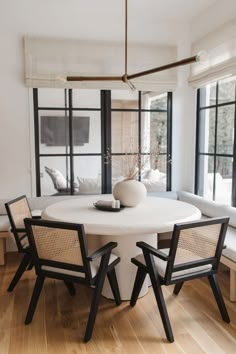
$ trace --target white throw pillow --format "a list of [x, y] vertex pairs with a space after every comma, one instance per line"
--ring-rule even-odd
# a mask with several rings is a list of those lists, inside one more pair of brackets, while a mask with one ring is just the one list
[[149, 169], [151, 168], [145, 168], [142, 170], [141, 177], [143, 179], [145, 179], [150, 178], [148, 176], [151, 170]]
[[147, 190], [147, 192], [153, 192], [166, 191], [166, 180], [163, 178], [162, 178], [157, 181], [148, 179], [143, 179], [142, 182], [146, 188]]
[[158, 169], [154, 170], [155, 169], [150, 169], [146, 176], [147, 179], [154, 181], [158, 181], [160, 179], [161, 175], [160, 171]]
[[99, 178], [85, 178], [77, 177], [78, 182], [79, 186], [79, 193], [84, 194], [100, 194], [101, 192], [101, 179]]
[[67, 188], [67, 183], [65, 178], [62, 173], [58, 170], [54, 168], [49, 168], [45, 166], [45, 171], [49, 174], [53, 181], [55, 187], [59, 189], [62, 189]]

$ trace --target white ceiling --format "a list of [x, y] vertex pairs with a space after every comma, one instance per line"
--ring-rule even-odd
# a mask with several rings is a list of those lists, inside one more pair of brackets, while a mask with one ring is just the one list
[[[128, 0], [128, 35], [129, 41], [159, 44], [176, 44], [181, 37], [188, 35], [196, 39], [204, 33], [213, 30], [232, 18], [236, 16], [236, 0], [136, 0]], [[121, 41], [124, 37], [124, 22], [125, 0], [67, 0], [66, 5], [71, 15], [78, 18], [77, 25], [83, 38], [88, 39], [99, 39]], [[48, 0], [51, 1], [57, 1], [58, 8], [58, 0]]]
[[[70, 38], [99, 41], [124, 41], [124, 18], [125, 0], [23, 0], [19, 1], [10, 0], [1, 2], [0, 23], [1, 33], [8, 34], [13, 31], [20, 33], [38, 36]], [[236, 0], [128, 0], [128, 42], [151, 44], [175, 45], [181, 41], [186, 43], [197, 39], [236, 17]]]
[[[164, 20], [190, 20], [208, 8], [208, 7], [217, 2], [222, 2], [222, 0], [128, 0], [128, 6], [129, 16], [133, 17], [148, 18], [152, 18]], [[77, 1], [80, 5], [80, 9], [84, 14], [88, 13], [101, 15], [104, 14], [107, 16], [112, 16], [114, 19], [116, 14], [122, 15], [124, 11], [124, 6], [125, 0], [79, 0]], [[68, 5], [71, 1], [69, 0]]]

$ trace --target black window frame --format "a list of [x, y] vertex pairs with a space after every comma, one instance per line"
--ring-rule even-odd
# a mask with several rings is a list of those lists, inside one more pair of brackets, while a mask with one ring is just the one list
[[[231, 206], [236, 207], [236, 79], [235, 82], [235, 97], [234, 101], [227, 101], [223, 103], [219, 103], [219, 83], [225, 79], [218, 80], [212, 83], [216, 83], [216, 97], [215, 104], [205, 105], [201, 105], [201, 90], [206, 88], [205, 87], [197, 89], [197, 101], [196, 124], [196, 134], [195, 173], [195, 194], [199, 195], [200, 181], [200, 165], [199, 161], [201, 156], [210, 156], [214, 158], [213, 195], [213, 200], [215, 200], [216, 186], [216, 161], [217, 157], [224, 157], [233, 159], [232, 168], [232, 181], [231, 202]], [[218, 108], [228, 106], [230, 105], [234, 105], [234, 134], [233, 153], [231, 154], [217, 153], [217, 140], [218, 118]], [[215, 109], [215, 137], [214, 152], [212, 153], [200, 152], [200, 116], [202, 111], [208, 109]]]
[[[33, 88], [34, 121], [35, 149], [36, 190], [36, 195], [41, 197], [40, 164], [40, 158], [53, 156], [55, 157], [64, 156], [69, 158], [70, 164], [70, 191], [69, 195], [74, 195], [74, 156], [101, 156], [101, 170], [102, 174], [101, 187], [101, 194], [110, 194], [112, 191], [112, 177], [111, 164], [105, 163], [105, 157], [108, 150], [111, 150], [112, 141], [111, 140], [111, 120], [112, 111], [136, 111], [139, 117], [138, 132], [139, 151], [141, 154], [141, 114], [146, 111], [153, 112], [167, 112], [167, 153], [160, 153], [160, 155], [166, 155], [166, 173], [167, 177], [166, 184], [166, 190], [170, 192], [172, 181], [172, 165], [171, 167], [172, 154], [172, 92], [167, 92], [167, 109], [154, 109], [147, 110], [141, 108], [141, 91], [138, 92], [138, 99], [139, 101], [137, 109], [118, 109], [112, 108], [111, 99], [111, 90], [100, 90], [100, 108], [90, 108], [86, 107], [80, 108], [73, 106], [73, 89], [64, 89], [64, 107], [43, 107], [38, 105], [38, 88]], [[69, 152], [64, 154], [44, 154], [40, 153], [39, 128], [39, 111], [43, 110], [64, 111], [69, 119]], [[82, 154], [73, 152], [73, 134], [72, 129], [73, 125], [72, 120], [74, 111], [101, 111], [101, 153], [92, 153]]]

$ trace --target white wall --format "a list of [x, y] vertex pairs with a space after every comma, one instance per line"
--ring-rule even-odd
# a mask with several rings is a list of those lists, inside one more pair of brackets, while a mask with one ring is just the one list
[[[30, 166], [34, 158], [32, 130], [32, 92], [24, 86], [23, 36], [46, 36], [64, 38], [93, 39], [100, 36], [105, 40], [123, 40], [123, 23], [114, 23], [114, 19], [108, 17], [106, 27], [102, 15], [100, 18], [100, 25], [95, 28], [93, 22], [96, 17], [91, 0], [89, 0], [92, 14], [81, 12], [76, 0], [65, 1], [61, 0], [23, 0], [19, 1], [9, 0], [1, 3], [0, 22], [0, 42], [1, 46], [0, 85], [0, 198], [12, 198], [21, 194], [33, 195], [34, 191], [34, 165]], [[194, 92], [182, 83], [174, 93], [173, 136], [173, 189], [191, 188], [193, 184], [194, 146], [194, 125], [195, 119]], [[177, 44], [179, 58], [190, 53], [190, 39], [185, 37], [186, 33], [190, 33], [189, 28], [184, 26], [182, 22], [159, 21], [159, 31], [156, 21], [152, 21], [147, 26], [133, 25], [132, 40], [138, 42], [141, 37], [142, 42], [148, 41], [154, 43], [157, 38], [162, 38], [162, 43]], [[119, 9], [118, 2], [115, 2], [116, 15], [118, 19], [123, 13], [123, 9]], [[179, 75], [186, 79], [188, 75], [186, 68], [182, 68]], [[107, 31], [107, 28], [112, 28], [112, 31]], [[135, 15], [131, 18], [135, 22]], [[183, 41], [177, 41], [183, 37]]]
[[[173, 123], [172, 146], [172, 190], [179, 190], [184, 189], [193, 192], [194, 188], [195, 152], [195, 124], [196, 118], [195, 99], [196, 93], [188, 84], [188, 79], [190, 72], [190, 66], [183, 66], [178, 69], [178, 84], [176, 89], [173, 93]], [[183, 30], [182, 37], [178, 43], [178, 58], [189, 57], [191, 53], [190, 50], [191, 39], [188, 26]]]
[[[228, 23], [235, 21], [236, 11], [236, 0], [222, 0], [220, 1], [216, 1], [209, 7], [193, 18], [191, 22], [191, 41], [195, 41], [203, 37], [207, 34], [216, 30], [220, 27], [222, 28]], [[222, 34], [218, 33], [218, 40], [221, 35]]]
[[[0, 164], [0, 198], [12, 198], [21, 194], [26, 194], [29, 196], [35, 192], [34, 166], [30, 167], [34, 159], [34, 148], [32, 136], [33, 129], [32, 98], [32, 90], [26, 88], [24, 84], [24, 62], [23, 39], [24, 35], [37, 36], [53, 36], [61, 38], [90, 38], [97, 39], [92, 36], [100, 35], [92, 28], [92, 24], [84, 15], [80, 22], [78, 17], [79, 9], [76, 5], [76, 1], [65, 2], [52, 0], [40, 2], [33, 0], [25, 0], [19, 1], [10, 0], [1, 3], [0, 22], [1, 61], [0, 70]], [[107, 31], [107, 39], [111, 35], [110, 31]], [[170, 35], [172, 29], [169, 26], [168, 35]], [[123, 22], [121, 33], [123, 38]], [[76, 11], [70, 9], [74, 7]], [[116, 34], [116, 39], [120, 39]], [[154, 32], [151, 36], [155, 36]]]

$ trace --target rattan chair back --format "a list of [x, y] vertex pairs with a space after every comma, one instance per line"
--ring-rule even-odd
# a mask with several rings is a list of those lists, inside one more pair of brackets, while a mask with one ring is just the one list
[[58, 269], [63, 269], [80, 273], [83, 276], [89, 279], [91, 278], [91, 273], [90, 264], [87, 258], [88, 254], [87, 247], [83, 225], [60, 222], [41, 220], [26, 219], [25, 222], [30, 245], [32, 252], [35, 265], [37, 271], [41, 273], [43, 265], [44, 266], [54, 267]]
[[31, 218], [32, 216], [27, 199], [28, 198], [24, 195], [5, 204], [6, 209], [9, 219], [11, 227], [11, 230], [13, 234], [19, 251], [23, 251], [24, 249], [28, 247], [28, 240], [26, 236], [24, 221], [25, 218]]
[[38, 256], [41, 259], [45, 259], [54, 261], [59, 262], [67, 263], [71, 263], [79, 265], [83, 265], [82, 257], [81, 252], [80, 245], [78, 237], [78, 232], [73, 230], [68, 230], [57, 228], [53, 228], [36, 225], [33, 225], [32, 228], [35, 244]]
[[193, 273], [202, 269], [202, 266], [207, 269], [206, 265], [211, 265], [210, 269], [216, 270], [218, 266], [223, 246], [229, 218], [221, 218], [216, 218], [203, 221], [198, 221], [190, 223], [186, 223], [176, 224], [174, 230], [169, 254], [171, 258], [166, 269], [166, 277], [169, 282], [176, 271], [184, 271], [188, 270], [186, 274], [190, 274], [189, 270], [191, 267]]

